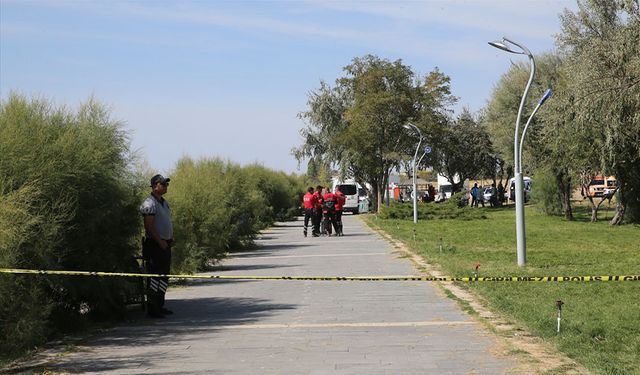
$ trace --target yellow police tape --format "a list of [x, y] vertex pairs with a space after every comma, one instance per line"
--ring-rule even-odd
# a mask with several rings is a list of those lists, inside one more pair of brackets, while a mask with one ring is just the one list
[[580, 282], [615, 281], [640, 281], [640, 275], [596, 276], [517, 276], [495, 277], [431, 277], [409, 276], [361, 276], [357, 277], [325, 276], [245, 276], [223, 275], [207, 275], [153, 274], [131, 273], [105, 272], [48, 270], [18, 269], [0, 269], [0, 273], [13, 274], [48, 275], [87, 276], [112, 277], [160, 277], [190, 279], [223, 279], [246, 280], [288, 280], [311, 281], [433, 281], [450, 282], [454, 281], [463, 282], [563, 282], [567, 281]]

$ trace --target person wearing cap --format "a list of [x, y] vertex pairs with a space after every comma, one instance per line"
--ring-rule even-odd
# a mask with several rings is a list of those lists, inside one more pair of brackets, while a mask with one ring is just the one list
[[[171, 211], [168, 203], [163, 197], [167, 192], [170, 179], [158, 174], [151, 178], [150, 184], [152, 191], [139, 207], [144, 219], [145, 237], [143, 243], [143, 257], [147, 260], [148, 272], [154, 274], [170, 274], [171, 250], [173, 242], [173, 230], [171, 218]], [[155, 318], [162, 318], [173, 311], [164, 308], [165, 296], [168, 285], [168, 277], [151, 277], [148, 283], [148, 294], [147, 311], [149, 316]]]

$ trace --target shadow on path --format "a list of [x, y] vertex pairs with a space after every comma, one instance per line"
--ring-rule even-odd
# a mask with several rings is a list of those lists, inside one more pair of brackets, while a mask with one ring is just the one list
[[[295, 309], [297, 305], [287, 304], [272, 304], [267, 299], [245, 298], [197, 298], [195, 299], [178, 299], [168, 301], [175, 314], [163, 319], [150, 319], [140, 317], [130, 324], [120, 326], [84, 340], [86, 344], [79, 344], [79, 351], [87, 351], [93, 354], [75, 357], [71, 354], [68, 358], [70, 363], [66, 363], [64, 355], [61, 362], [54, 364], [32, 364], [26, 363], [22, 366], [12, 368], [6, 373], [13, 374], [39, 373], [49, 371], [69, 373], [78, 373], [125, 370], [129, 372], [138, 368], [142, 372], [160, 362], [179, 362], [184, 359], [185, 350], [189, 349], [191, 340], [201, 340], [201, 335], [210, 335], [220, 329], [220, 326], [249, 324], [274, 314], [279, 311]], [[104, 350], [105, 347], [121, 348], [121, 350]], [[156, 350], [148, 351], [146, 346], [154, 346]]]

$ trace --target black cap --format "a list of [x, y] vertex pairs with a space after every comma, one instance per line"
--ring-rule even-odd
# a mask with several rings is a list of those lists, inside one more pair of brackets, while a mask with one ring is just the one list
[[170, 178], [166, 178], [159, 174], [157, 174], [151, 178], [150, 183], [151, 185], [149, 186], [153, 187], [158, 183], [168, 183], [170, 180]]

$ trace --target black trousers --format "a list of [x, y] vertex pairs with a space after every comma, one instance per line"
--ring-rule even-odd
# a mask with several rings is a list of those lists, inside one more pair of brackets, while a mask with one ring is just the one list
[[322, 210], [314, 207], [313, 212], [312, 218], [313, 228], [313, 234], [315, 235], [319, 235], [320, 233], [320, 225], [322, 218]]
[[323, 233], [321, 234], [327, 234], [331, 235], [332, 233], [332, 224], [335, 229], [338, 234], [336, 226], [335, 212], [323, 212]]
[[342, 219], [342, 215], [343, 211], [341, 210], [337, 211], [335, 211], [335, 216], [334, 227], [336, 231], [336, 233], [342, 235], [343, 233]]
[[[309, 221], [311, 221], [312, 225], [312, 227], [314, 222], [313, 217], [315, 213], [313, 208], [307, 208], [305, 209], [304, 220], [304, 233], [305, 237], [307, 234], [307, 230], [309, 225]], [[314, 229], [312, 229], [312, 233], [316, 233]]]
[[[171, 262], [171, 248], [164, 250], [153, 239], [145, 239], [143, 246], [143, 253], [147, 260], [147, 272], [153, 274], [169, 274]], [[151, 277], [148, 281], [148, 311], [151, 313], [159, 313], [163, 307], [165, 302], [165, 294], [168, 287], [168, 277]]]

